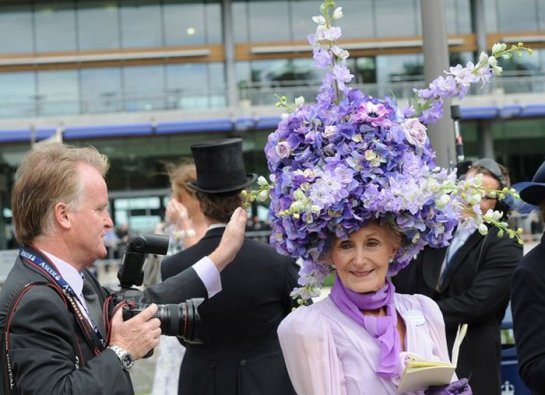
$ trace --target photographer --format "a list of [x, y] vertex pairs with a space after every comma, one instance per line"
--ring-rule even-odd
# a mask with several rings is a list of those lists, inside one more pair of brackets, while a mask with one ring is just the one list
[[[0, 327], [2, 331], [2, 348], [0, 361], [3, 394], [32, 393], [55, 394], [134, 394], [128, 371], [134, 360], [141, 358], [157, 345], [161, 332], [159, 319], [153, 317], [158, 307], [152, 303], [139, 314], [124, 322], [120, 309], [105, 320], [101, 311], [108, 293], [88, 270], [95, 260], [106, 255], [103, 235], [113, 226], [108, 210], [107, 188], [104, 178], [108, 168], [108, 159], [92, 147], [76, 148], [57, 143], [48, 143], [28, 152], [19, 166], [12, 192], [12, 208], [17, 240], [22, 246], [19, 256], [10, 272], [0, 295]], [[191, 268], [165, 282], [144, 291], [144, 302], [178, 303], [192, 297], [210, 297], [220, 290], [219, 273], [233, 258], [242, 243], [247, 214], [239, 208], [233, 215], [221, 243], [208, 257], [204, 257]]]

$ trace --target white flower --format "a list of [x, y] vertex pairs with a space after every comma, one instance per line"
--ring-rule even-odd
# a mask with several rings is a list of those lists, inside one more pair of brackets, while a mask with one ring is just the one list
[[326, 23], [326, 21], [324, 17], [320, 15], [321, 16], [313, 16], [312, 19], [314, 22], [320, 25], [322, 25]]
[[487, 235], [488, 233], [488, 228], [485, 223], [481, 223], [478, 227], [478, 230], [481, 235]]
[[341, 19], [343, 16], [342, 7], [337, 7], [334, 11], [332, 17], [336, 20]]
[[501, 52], [503, 51], [507, 48], [506, 44], [502, 43], [495, 43], [492, 47], [492, 54], [495, 55], [499, 52]]
[[347, 59], [349, 56], [349, 52], [337, 46], [333, 46], [335, 47], [331, 48], [332, 53], [340, 59]]
[[262, 202], [266, 200], [269, 196], [269, 194], [268, 190], [262, 190], [264, 191], [260, 191], [257, 196], [257, 199]]
[[326, 126], [323, 133], [323, 137], [327, 138], [331, 138], [332, 137], [336, 134], [337, 128], [335, 125], [330, 125]]
[[265, 177], [261, 176], [259, 176], [257, 180], [257, 184], [260, 186], [264, 186], [268, 185], [268, 183]]
[[300, 97], [295, 98], [295, 105], [299, 108], [303, 106], [305, 102], [305, 100], [303, 96], [298, 96]]
[[288, 142], [284, 141], [282, 141], [277, 144], [276, 148], [276, 152], [279, 157], [283, 159], [287, 158], [290, 156], [291, 152], [291, 148]]
[[427, 139], [426, 127], [420, 122], [418, 118], [409, 118], [403, 122], [403, 129], [406, 138], [409, 143], [417, 147], [422, 147], [426, 143]]

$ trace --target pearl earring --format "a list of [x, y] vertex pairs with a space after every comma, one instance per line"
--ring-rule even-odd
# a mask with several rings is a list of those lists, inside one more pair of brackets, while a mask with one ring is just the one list
[[392, 257], [390, 257], [389, 262], [390, 264], [394, 262], [394, 258]]

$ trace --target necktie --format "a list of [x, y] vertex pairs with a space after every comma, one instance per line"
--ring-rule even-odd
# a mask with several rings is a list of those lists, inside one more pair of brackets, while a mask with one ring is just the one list
[[103, 321], [102, 316], [102, 304], [98, 295], [88, 280], [85, 279], [84, 282], [82, 291], [89, 315], [92, 320], [97, 326], [103, 336], [105, 334], [105, 330]]

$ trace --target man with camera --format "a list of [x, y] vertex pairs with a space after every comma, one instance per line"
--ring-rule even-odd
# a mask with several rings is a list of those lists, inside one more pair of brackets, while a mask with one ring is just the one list
[[[50, 394], [134, 394], [128, 371], [135, 360], [143, 357], [159, 343], [161, 321], [154, 317], [158, 306], [152, 304], [125, 322], [120, 308], [110, 317], [103, 305], [109, 294], [88, 270], [95, 260], [105, 256], [104, 234], [113, 226], [108, 210], [107, 186], [104, 178], [108, 168], [108, 159], [92, 147], [77, 148], [58, 143], [48, 143], [31, 150], [19, 164], [12, 192], [12, 210], [17, 240], [21, 246], [20, 252], [0, 294], [0, 325], [2, 337], [0, 364], [3, 394], [33, 393]], [[219, 273], [234, 257], [242, 242], [247, 213], [240, 209], [234, 213], [218, 248], [200, 260], [191, 268], [165, 282], [143, 291], [143, 303], [179, 303], [193, 297], [209, 297], [220, 290]]]
[[[178, 395], [187, 395], [220, 393], [226, 395], [237, 394], [284, 395], [295, 394], [289, 378], [277, 336], [277, 328], [282, 319], [291, 311], [295, 301], [289, 295], [297, 285], [298, 267], [291, 258], [279, 254], [269, 245], [250, 239], [245, 239], [242, 247], [228, 268], [221, 273], [222, 291], [219, 295], [202, 303], [199, 309], [201, 324], [197, 336], [203, 344], [186, 344], [186, 350], [180, 371]], [[234, 138], [192, 145], [191, 149], [197, 170], [197, 180], [186, 185], [195, 191], [209, 229], [198, 243], [187, 249], [164, 259], [161, 268], [163, 280], [169, 281], [171, 277], [190, 266], [193, 260], [214, 250], [225, 233], [225, 223], [235, 208], [241, 205], [241, 191], [256, 181], [256, 174], [246, 174], [243, 160], [242, 139]]]

